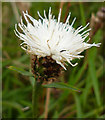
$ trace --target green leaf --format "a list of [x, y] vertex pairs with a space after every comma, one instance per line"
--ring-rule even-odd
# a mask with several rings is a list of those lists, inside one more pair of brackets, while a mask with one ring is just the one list
[[68, 84], [60, 82], [54, 82], [50, 84], [43, 85], [43, 87], [54, 88], [69, 89], [72, 90], [79, 92], [81, 91], [79, 89], [72, 86]]
[[21, 68], [16, 67], [12, 66], [7, 67], [12, 70], [16, 71], [23, 75], [30, 76], [32, 76], [32, 73], [29, 72], [24, 70]]

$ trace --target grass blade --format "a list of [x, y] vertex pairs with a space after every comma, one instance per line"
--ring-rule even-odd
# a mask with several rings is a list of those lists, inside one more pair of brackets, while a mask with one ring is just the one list
[[75, 99], [77, 110], [77, 118], [82, 118], [82, 109], [80, 101], [80, 97], [76, 94], [75, 93], [73, 94]]
[[8, 68], [17, 72], [23, 75], [30, 76], [32, 76], [32, 73], [29, 72], [24, 70], [21, 68], [20, 68], [13, 66], [9, 66]]
[[85, 16], [83, 7], [83, 3], [80, 3], [80, 11], [82, 23], [84, 26], [86, 23]]
[[72, 90], [79, 92], [81, 91], [79, 89], [72, 86], [68, 84], [60, 82], [54, 82], [54, 83], [43, 85], [43, 87], [54, 88], [69, 89]]
[[93, 58], [89, 59], [89, 68], [90, 76], [92, 80], [94, 90], [97, 102], [98, 106], [102, 105], [101, 104], [101, 100], [99, 91], [98, 80], [96, 74], [95, 65], [93, 59], [91, 59]]

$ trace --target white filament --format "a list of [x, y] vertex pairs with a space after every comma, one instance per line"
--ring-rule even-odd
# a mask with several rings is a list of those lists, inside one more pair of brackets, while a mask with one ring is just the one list
[[[82, 52], [86, 49], [87, 49], [93, 46], [99, 47], [100, 45], [100, 43], [96, 44], [95, 43], [91, 44], [89, 44], [86, 42], [84, 42], [86, 38], [89, 34], [90, 29], [87, 30], [81, 33], [80, 32], [84, 30], [89, 24], [89, 23], [84, 27], [81, 26], [76, 29], [76, 30], [72, 27], [76, 19], [75, 17], [73, 21], [70, 26], [69, 23], [69, 21], [71, 14], [70, 12], [65, 23], [60, 22], [61, 14], [61, 9], [60, 9], [58, 17], [58, 20], [54, 19], [54, 16], [52, 16], [51, 11], [51, 7], [50, 7], [48, 15], [48, 18], [44, 9], [44, 19], [40, 14], [38, 10], [38, 15], [40, 18], [41, 19], [37, 20], [30, 16], [26, 10], [26, 13], [23, 12], [24, 17], [27, 23], [27, 25], [24, 24], [21, 17], [21, 21], [18, 25], [22, 31], [22, 33], [20, 33], [17, 29], [17, 25], [15, 25], [15, 32], [16, 36], [20, 38], [23, 42], [20, 44], [22, 48], [23, 49], [29, 53], [32, 54], [36, 55], [39, 57], [51, 56], [52, 58], [66, 70], [65, 64], [65, 60], [66, 61], [73, 66], [76, 66], [77, 64], [78, 63], [72, 64], [71, 61], [76, 58], [80, 59], [84, 56], [78, 55]], [[30, 20], [33, 24], [32, 24], [28, 21]]]

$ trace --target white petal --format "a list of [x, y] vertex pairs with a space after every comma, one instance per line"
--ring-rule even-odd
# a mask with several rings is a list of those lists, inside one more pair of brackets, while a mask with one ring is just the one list
[[18, 25], [20, 28], [22, 32], [18, 31], [17, 28], [17, 24], [15, 25], [15, 29], [14, 31], [17, 37], [19, 37], [23, 42], [20, 44], [22, 48], [23, 49], [29, 53], [32, 54], [37, 55], [37, 57], [44, 57], [49, 56], [59, 64], [66, 70], [65, 63], [66, 60], [70, 65], [75, 66], [77, 65], [77, 63], [73, 64], [72, 65], [71, 61], [76, 58], [80, 59], [81, 58], [85, 56], [81, 56], [80, 53], [84, 51], [86, 49], [93, 47], [93, 46], [98, 47], [99, 47], [101, 43], [95, 44], [96, 43], [91, 44], [87, 43], [89, 40], [86, 43], [85, 40], [89, 35], [89, 31], [92, 29], [88, 29], [84, 31], [83, 31], [89, 24], [88, 22], [87, 25], [83, 27], [81, 26], [76, 29], [72, 27], [76, 19], [75, 17], [71, 24], [69, 24], [69, 21], [71, 14], [70, 12], [65, 23], [60, 22], [61, 12], [61, 8], [58, 15], [58, 20], [55, 19], [51, 12], [51, 6], [49, 9], [48, 18], [44, 9], [44, 19], [40, 14], [38, 10], [38, 14], [40, 19], [38, 20], [35, 19], [28, 14], [28, 11], [22, 13], [25, 19], [27, 24], [25, 25], [22, 20], [22, 16], [21, 18], [21, 22]]

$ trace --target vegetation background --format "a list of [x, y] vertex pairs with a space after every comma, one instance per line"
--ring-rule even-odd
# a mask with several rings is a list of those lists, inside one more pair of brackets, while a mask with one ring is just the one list
[[[35, 18], [38, 19], [37, 11], [39, 11], [43, 17], [43, 11], [45, 9], [47, 13], [50, 6], [57, 19], [57, 17], [59, 12], [59, 8], [62, 7], [62, 12], [61, 21], [64, 22], [67, 16], [68, 12], [72, 12], [70, 21], [71, 23], [74, 17], [78, 18], [77, 19], [74, 25], [75, 29], [76, 28], [81, 25], [86, 25], [86, 23], [91, 21], [92, 12], [96, 16], [100, 8], [105, 5], [102, 3], [81, 3], [77, 2], [73, 3], [74, 2], [67, 3], [53, 2], [46, 3], [48, 2], [35, 2], [31, 3], [19, 2], [15, 3], [11, 2], [3, 2], [2, 5], [2, 40], [3, 45], [2, 50], [2, 81], [3, 79], [2, 88], [2, 94], [3, 96], [2, 101], [3, 109], [2, 114], [3, 112], [3, 118], [17, 118], [32, 118], [32, 86], [30, 82], [32, 79], [32, 77], [23, 76], [15, 71], [10, 70], [8, 67], [11, 66], [16, 66], [28, 71], [30, 70], [30, 56], [26, 54], [24, 50], [21, 49], [19, 45], [21, 42], [14, 34], [14, 25], [20, 21], [20, 16], [22, 15], [22, 11], [28, 10], [29, 14]], [[104, 77], [105, 71], [103, 71], [103, 66], [105, 66], [103, 62], [104, 58], [103, 57], [103, 45], [105, 41], [102, 40], [105, 38], [102, 27], [99, 27], [92, 38], [90, 43], [97, 42], [95, 43], [101, 42], [102, 44], [100, 48], [94, 47], [82, 53], [86, 57], [80, 60], [76, 60], [79, 64], [75, 67], [68, 65], [68, 70], [64, 72], [64, 77], [62, 76], [60, 80], [64, 82], [74, 86], [80, 89], [82, 91], [79, 93], [71, 90], [65, 89], [58, 89], [52, 88], [51, 91], [50, 101], [48, 109], [49, 113], [48, 117], [53, 118], [101, 118], [105, 117], [105, 106], [103, 101], [105, 100], [105, 93], [103, 89], [105, 87], [104, 82]], [[44, 112], [46, 93], [46, 88], [43, 88], [40, 95], [40, 99], [38, 103], [39, 109], [39, 117], [44, 119]]]

